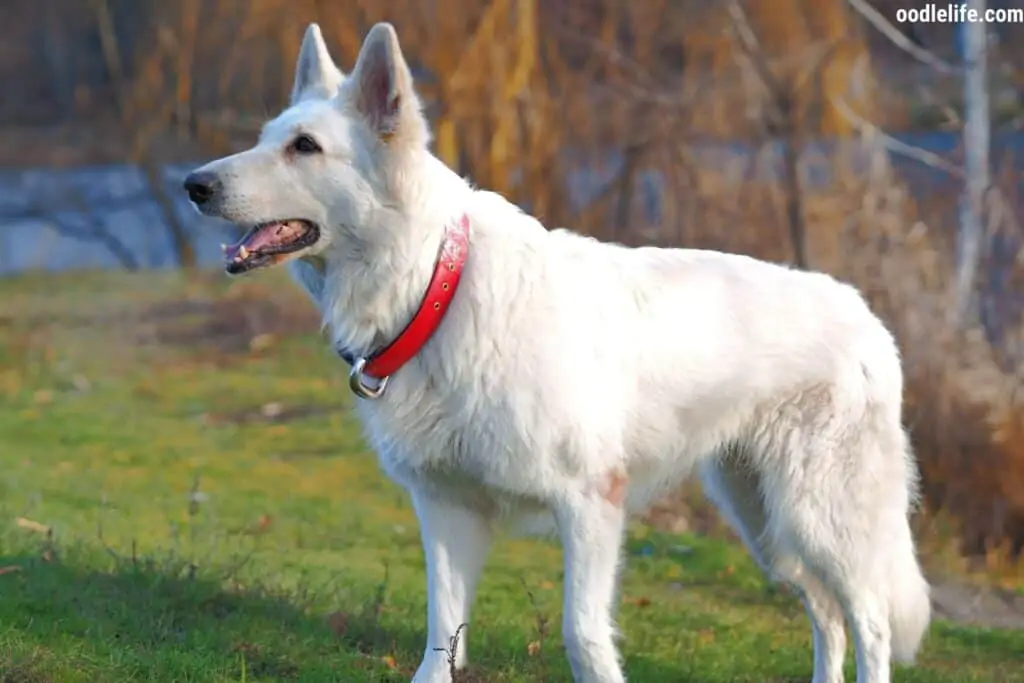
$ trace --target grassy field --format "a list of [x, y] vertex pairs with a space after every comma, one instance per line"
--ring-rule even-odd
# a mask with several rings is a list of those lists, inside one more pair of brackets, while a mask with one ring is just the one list
[[[415, 519], [403, 492], [381, 476], [350, 415], [343, 366], [329, 354], [305, 300], [276, 273], [231, 282], [219, 275], [162, 274], [40, 275], [0, 282], [0, 683], [178, 681], [407, 681], [421, 657], [425, 604], [423, 567]], [[808, 682], [811, 671], [810, 630], [801, 607], [790, 594], [766, 585], [743, 551], [726, 541], [660, 533], [638, 524], [631, 527], [620, 617], [626, 668], [631, 682]], [[560, 642], [560, 551], [550, 542], [503, 539], [496, 546], [479, 593], [468, 643], [474, 667], [465, 681], [571, 681]], [[975, 629], [937, 622], [916, 668], [897, 671], [896, 681], [924, 683], [1024, 681], [1024, 632]]]

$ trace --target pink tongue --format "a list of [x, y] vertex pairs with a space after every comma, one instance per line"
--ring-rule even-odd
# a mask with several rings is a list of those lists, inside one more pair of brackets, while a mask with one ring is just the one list
[[228, 246], [224, 256], [232, 260], [239, 256], [239, 251], [243, 245], [248, 252], [255, 252], [263, 248], [276, 245], [286, 241], [291, 232], [287, 224], [273, 224], [264, 227], [251, 236], [246, 236], [236, 244]]

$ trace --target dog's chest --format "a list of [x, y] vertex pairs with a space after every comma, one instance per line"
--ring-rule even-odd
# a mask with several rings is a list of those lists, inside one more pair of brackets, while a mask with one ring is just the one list
[[542, 489], [551, 469], [542, 452], [532, 448], [508, 414], [502, 415], [498, 407], [478, 406], [476, 410], [467, 411], [462, 403], [419, 395], [418, 401], [402, 401], [400, 396], [388, 396], [390, 400], [360, 405], [358, 411], [371, 445], [377, 453], [382, 467], [389, 476], [404, 486], [424, 486], [445, 491], [447, 496], [472, 492], [473, 498], [534, 497]]

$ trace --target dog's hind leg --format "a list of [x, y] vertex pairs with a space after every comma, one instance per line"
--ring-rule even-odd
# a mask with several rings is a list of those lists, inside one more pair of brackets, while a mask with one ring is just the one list
[[736, 453], [731, 453], [720, 460], [706, 463], [701, 467], [700, 474], [705, 493], [740, 537], [764, 572], [773, 577], [791, 584], [800, 594], [812, 625], [814, 654], [814, 671], [812, 683], [843, 683], [843, 666], [846, 644], [843, 613], [836, 599], [806, 568], [797, 556], [780, 556], [764, 536], [768, 521], [757, 473], [738, 458]]
[[621, 546], [626, 516], [623, 504], [625, 481], [623, 477], [613, 475], [606, 486], [567, 494], [554, 507], [563, 548], [565, 568], [564, 582], [563, 636], [575, 683], [625, 683], [614, 641], [615, 631], [613, 616]]
[[792, 557], [778, 563], [775, 570], [777, 576], [791, 584], [800, 595], [812, 623], [814, 655], [814, 671], [812, 683], [843, 683], [844, 679], [843, 667], [846, 649], [846, 635], [844, 615], [841, 606], [836, 597], [798, 558]]
[[426, 563], [428, 609], [426, 646], [422, 663], [413, 679], [414, 683], [451, 683], [449, 658], [454, 655], [456, 669], [461, 668], [467, 663], [466, 634], [463, 625], [468, 623], [476, 587], [491, 543], [491, 531], [487, 520], [478, 513], [458, 505], [443, 502], [419, 492], [413, 492], [413, 503], [419, 522]]
[[804, 566], [838, 599], [851, 631], [855, 647], [858, 683], [891, 683], [891, 659], [908, 660], [928, 625], [929, 611], [927, 587], [916, 561], [907, 518], [908, 504], [908, 464], [899, 448], [902, 435], [894, 425], [895, 436], [871, 429], [876, 426], [867, 420], [859, 430], [841, 431], [839, 439], [826, 432], [826, 438], [810, 437], [785, 461], [763, 468], [771, 540], [776, 547], [800, 558]]

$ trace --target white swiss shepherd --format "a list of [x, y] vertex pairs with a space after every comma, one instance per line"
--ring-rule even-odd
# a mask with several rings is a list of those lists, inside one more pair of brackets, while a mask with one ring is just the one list
[[[813, 624], [814, 683], [840, 683], [848, 626], [855, 642], [858, 683], [889, 683], [891, 660], [911, 662], [930, 621], [929, 588], [920, 570], [907, 518], [916, 497], [917, 470], [901, 421], [902, 372], [895, 341], [856, 290], [823, 274], [801, 272], [738, 255], [686, 249], [628, 248], [545, 227], [497, 194], [476, 189], [431, 154], [428, 127], [394, 28], [382, 22], [369, 31], [352, 73], [345, 77], [332, 60], [316, 24], [306, 30], [290, 107], [266, 125], [255, 148], [207, 164], [189, 175], [185, 186], [200, 211], [251, 228], [239, 244], [224, 249], [231, 274], [286, 262], [321, 310], [334, 344], [358, 363], [353, 379], [359, 417], [386, 473], [409, 491], [421, 526], [428, 596], [427, 641], [415, 683], [450, 681], [444, 649], [469, 612], [494, 525], [528, 529], [553, 521], [565, 551], [563, 636], [576, 682], [623, 682], [613, 614], [625, 519], [684, 478], [695, 473], [767, 573], [798, 588]], [[466, 664], [465, 645], [458, 648], [458, 666]]]

